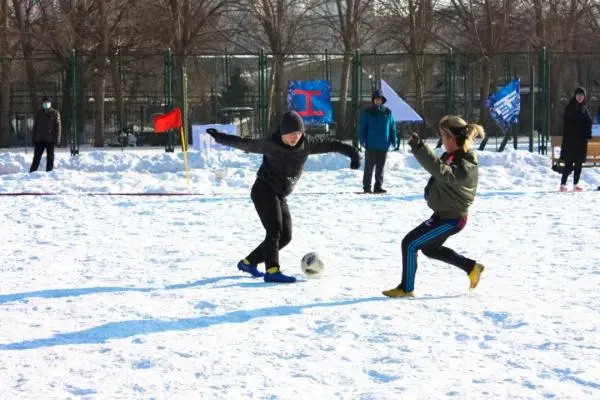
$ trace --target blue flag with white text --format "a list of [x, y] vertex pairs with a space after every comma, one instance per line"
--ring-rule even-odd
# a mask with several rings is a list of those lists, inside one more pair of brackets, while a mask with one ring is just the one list
[[520, 78], [516, 78], [500, 89], [495, 93], [489, 96], [487, 102], [487, 106], [493, 118], [503, 131], [505, 131], [513, 124], [518, 122], [520, 110]]

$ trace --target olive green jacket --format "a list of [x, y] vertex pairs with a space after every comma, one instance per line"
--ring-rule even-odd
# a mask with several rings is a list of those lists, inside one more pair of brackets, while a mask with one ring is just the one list
[[425, 198], [429, 207], [442, 218], [449, 219], [455, 219], [467, 216], [469, 208], [475, 197], [478, 184], [478, 163], [476, 154], [472, 151], [464, 152], [461, 148], [451, 153], [444, 153], [441, 157], [437, 157], [428, 145], [422, 142], [416, 145], [411, 143], [411, 148], [416, 159], [431, 175], [425, 189]]

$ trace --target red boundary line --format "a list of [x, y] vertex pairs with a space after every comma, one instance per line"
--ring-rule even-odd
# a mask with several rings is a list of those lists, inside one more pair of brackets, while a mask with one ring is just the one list
[[93, 196], [213, 196], [224, 195], [222, 194], [196, 193], [187, 193], [183, 192], [179, 193], [159, 193], [136, 192], [108, 193], [94, 193], [90, 192], [80, 193], [63, 193], [41, 192], [0, 192], [0, 196], [4, 196], [8, 197], [15, 196], [62, 196], [70, 195]]
[[[152, 193], [144, 192], [128, 192], [114, 193], [116, 192], [100, 193], [87, 192], [79, 193], [64, 193], [42, 192], [0, 192], [0, 197], [36, 196], [67, 196], [71, 195], [88, 196], [196, 196], [207, 197], [240, 196], [245, 194], [235, 193], [199, 193], [177, 192], [163, 192], [165, 193], [157, 192]], [[294, 194], [296, 195], [319, 195], [342, 194], [358, 194], [363, 192], [342, 191], [338, 192], [300, 192]]]

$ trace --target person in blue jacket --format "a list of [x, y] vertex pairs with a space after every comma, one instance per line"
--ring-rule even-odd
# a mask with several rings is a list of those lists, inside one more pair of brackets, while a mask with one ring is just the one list
[[[364, 110], [361, 114], [359, 125], [359, 140], [361, 145], [365, 150], [365, 157], [363, 181], [363, 191], [366, 193], [386, 193], [382, 186], [384, 178], [384, 168], [388, 151], [390, 147], [394, 148], [397, 147], [397, 142], [396, 125], [391, 110], [383, 105], [387, 100], [380, 90], [377, 90], [372, 93], [372, 105]], [[375, 184], [372, 192], [371, 185], [373, 169], [375, 169]]]

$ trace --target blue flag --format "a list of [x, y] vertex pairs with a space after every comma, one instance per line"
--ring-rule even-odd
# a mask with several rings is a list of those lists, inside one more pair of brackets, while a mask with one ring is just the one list
[[490, 95], [487, 101], [487, 106], [493, 118], [503, 131], [506, 131], [510, 126], [518, 121], [520, 110], [520, 78], [516, 78], [503, 87], [494, 94]]
[[302, 117], [304, 122], [308, 124], [329, 124], [333, 122], [332, 113], [332, 108], [330, 95], [331, 89], [331, 83], [327, 80], [319, 80], [307, 81], [293, 80], [288, 82], [288, 108], [297, 112]]

